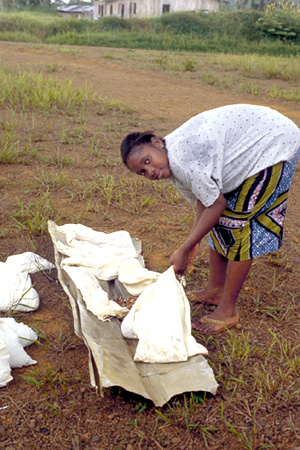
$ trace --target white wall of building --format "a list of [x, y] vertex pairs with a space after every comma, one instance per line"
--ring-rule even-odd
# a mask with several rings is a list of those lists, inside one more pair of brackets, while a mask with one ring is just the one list
[[137, 0], [134, 2], [127, 0], [94, 0], [94, 18], [99, 18], [111, 15], [125, 18], [136, 17], [142, 18], [149, 17], [153, 17], [162, 15], [164, 9], [170, 12], [189, 11], [197, 10], [218, 11], [219, 7], [218, 0]]

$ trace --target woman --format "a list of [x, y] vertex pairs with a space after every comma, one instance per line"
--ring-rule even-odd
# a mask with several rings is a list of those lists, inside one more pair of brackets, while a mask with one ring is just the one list
[[233, 326], [237, 323], [239, 317], [236, 307], [237, 298], [252, 264], [252, 259], [264, 253], [276, 251], [281, 246], [283, 225], [286, 209], [288, 193], [300, 151], [300, 130], [292, 121], [276, 111], [266, 107], [251, 105], [229, 105], [202, 113], [192, 118], [163, 139], [150, 132], [139, 132], [128, 134], [121, 144], [121, 154], [124, 164], [132, 171], [151, 180], [156, 180], [169, 178], [189, 202], [197, 202], [196, 217], [189, 237], [173, 254], [170, 260], [176, 273], [184, 273], [190, 260], [194, 258], [203, 237], [210, 231], [210, 272], [208, 285], [205, 291], [197, 291], [195, 294], [199, 301], [217, 305], [213, 313], [201, 319], [197, 330], [203, 333], [214, 333]]

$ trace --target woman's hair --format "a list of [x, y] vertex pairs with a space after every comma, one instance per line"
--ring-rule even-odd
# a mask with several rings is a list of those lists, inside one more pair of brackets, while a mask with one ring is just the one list
[[150, 131], [146, 131], [144, 132], [134, 132], [127, 135], [123, 140], [121, 144], [120, 150], [123, 163], [127, 166], [127, 160], [130, 153], [133, 148], [134, 147], [144, 143], [148, 143], [150, 142], [152, 137], [156, 137], [154, 133]]

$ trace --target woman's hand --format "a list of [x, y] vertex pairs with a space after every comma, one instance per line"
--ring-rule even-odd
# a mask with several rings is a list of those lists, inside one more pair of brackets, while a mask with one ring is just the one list
[[170, 259], [170, 264], [173, 265], [174, 270], [176, 274], [180, 274], [181, 275], [185, 273], [186, 271], [189, 260], [188, 259], [189, 255], [189, 251], [188, 251], [182, 246], [181, 246], [174, 252]]
[[180, 274], [180, 275], [185, 273], [190, 267], [196, 256], [200, 246], [200, 242], [194, 246], [191, 250], [187, 250], [187, 248], [183, 245], [176, 250], [173, 254], [170, 259], [170, 264], [173, 265], [175, 273]]

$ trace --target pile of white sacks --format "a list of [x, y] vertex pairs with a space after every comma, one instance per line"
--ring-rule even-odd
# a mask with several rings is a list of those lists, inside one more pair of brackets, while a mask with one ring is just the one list
[[[191, 333], [190, 307], [182, 286], [176, 278], [173, 267], [161, 274], [145, 269], [140, 246], [125, 230], [108, 234], [96, 231], [82, 225], [67, 224], [56, 228], [64, 238], [55, 244], [59, 253], [63, 256], [61, 267], [71, 278], [80, 292], [88, 310], [101, 320], [108, 320], [112, 317], [123, 318], [121, 329], [124, 337], [139, 340], [133, 360], [151, 363], [174, 362], [186, 361], [189, 357], [199, 354], [207, 354], [207, 350], [194, 339]], [[0, 311], [35, 311], [39, 305], [39, 297], [31, 282], [30, 274], [43, 270], [49, 271], [56, 266], [30, 251], [20, 255], [10, 256], [5, 263], [0, 263]], [[12, 378], [10, 369], [37, 363], [25, 352], [24, 347], [37, 339], [36, 333], [24, 324], [18, 323], [12, 318], [0, 318], [0, 387], [5, 386]], [[138, 297], [131, 310], [122, 307], [113, 300], [101, 286], [101, 281], [117, 280], [126, 288], [130, 295]]]
[[[80, 292], [88, 310], [102, 320], [106, 320], [113, 316], [124, 317], [121, 328], [124, 337], [139, 339], [134, 360], [151, 363], [173, 362], [186, 361], [189, 357], [199, 354], [207, 354], [207, 350], [195, 340], [191, 333], [190, 307], [183, 288], [175, 276], [173, 266], [161, 274], [146, 269], [138, 247], [127, 231], [120, 231], [108, 234], [96, 231], [82, 225], [67, 224], [56, 228], [62, 239], [55, 242], [56, 249], [63, 257], [60, 266], [70, 277]], [[130, 312], [109, 298], [107, 292], [101, 288], [99, 280], [115, 280], [118, 279], [131, 295], [138, 297]], [[51, 235], [51, 226], [50, 222], [49, 230]]]
[[[56, 266], [32, 252], [27, 252], [22, 254], [8, 257], [5, 263], [0, 263], [0, 283], [1, 287], [0, 296], [0, 310], [12, 312], [17, 311], [33, 311], [37, 309], [39, 305], [39, 297], [37, 292], [32, 285], [30, 274], [43, 270], [49, 271]], [[26, 352], [24, 348], [37, 340], [37, 335], [34, 330], [22, 323], [18, 323], [11, 317], [0, 318], [0, 387], [6, 386], [12, 379], [11, 373], [11, 369], [29, 365], [37, 363]]]

